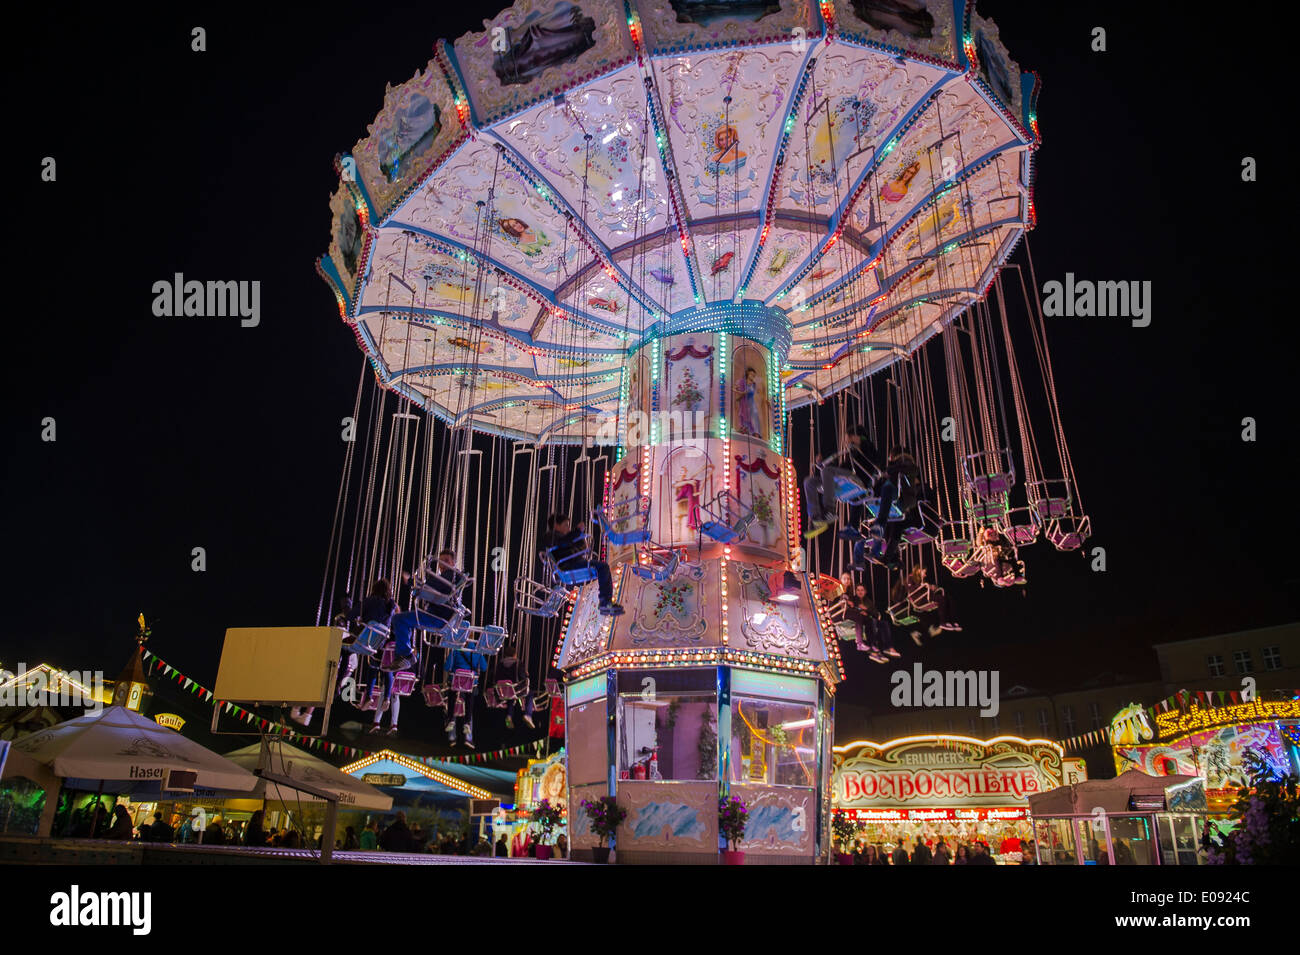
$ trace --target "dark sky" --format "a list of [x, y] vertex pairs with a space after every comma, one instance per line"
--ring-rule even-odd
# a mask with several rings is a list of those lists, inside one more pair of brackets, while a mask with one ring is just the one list
[[[354, 5], [288, 12], [269, 5], [138, 16], [97, 5], [74, 12], [38, 4], [10, 53], [12, 101], [8, 175], [16, 213], [6, 341], [4, 578], [8, 593], [0, 659], [115, 671], [127, 655], [138, 611], [155, 623], [155, 651], [210, 685], [226, 627], [312, 623], [342, 457], [337, 423], [352, 407], [361, 358], [312, 262], [327, 247], [333, 155], [355, 144], [381, 105], [386, 83], [401, 83], [430, 59], [433, 41], [479, 27], [497, 4]], [[1153, 282], [1153, 324], [1138, 330], [1122, 319], [1057, 319], [1049, 326], [1064, 419], [1097, 544], [1107, 549], [1108, 572], [1093, 574], [1082, 556], [1033, 547], [1026, 596], [958, 581], [950, 586], [967, 630], [927, 646], [927, 662], [1001, 667], [1003, 684], [1063, 685], [1104, 669], [1152, 674], [1151, 643], [1294, 620], [1296, 518], [1291, 482], [1296, 436], [1291, 296], [1283, 297], [1286, 208], [1278, 59], [1213, 48], [1213, 26], [1140, 4], [980, 3], [1021, 65], [1042, 74], [1036, 229], [1031, 239], [1039, 277]], [[173, 275], [262, 281], [262, 325], [245, 330], [233, 319], [164, 320], [151, 315], [152, 283]], [[868, 702], [885, 689], [883, 670], [853, 659], [846, 698]], [[1239, 165], [1244, 155], [1258, 159], [1260, 182], [1242, 183]], [[208, 53], [190, 52], [190, 28], [207, 28]], [[1258, 419], [1259, 442], [1240, 441], [1242, 417]], [[40, 160], [57, 158], [58, 182], [40, 182]], [[190, 571], [192, 547], [207, 548], [208, 572]], [[1107, 29], [1108, 53], [1088, 49], [1095, 26]], [[57, 442], [39, 440], [44, 416], [57, 419]]]

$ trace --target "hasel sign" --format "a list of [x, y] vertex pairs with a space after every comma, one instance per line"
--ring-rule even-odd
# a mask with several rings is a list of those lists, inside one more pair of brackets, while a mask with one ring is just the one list
[[1023, 808], [1029, 796], [1061, 785], [1062, 751], [1054, 744], [1004, 738], [988, 743], [939, 737], [923, 737], [883, 744], [857, 743], [836, 751], [833, 779], [833, 806], [842, 809], [913, 809], [920, 807]]

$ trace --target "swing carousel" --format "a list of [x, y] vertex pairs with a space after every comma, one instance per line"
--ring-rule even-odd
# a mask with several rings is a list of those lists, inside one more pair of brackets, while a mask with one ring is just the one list
[[[834, 693], [845, 675], [837, 641], [855, 584], [850, 567], [881, 495], [870, 479], [845, 480], [836, 503], [840, 532], [805, 553], [793, 427], [807, 415], [811, 463], [842, 451], [850, 423], [913, 453], [925, 494], [894, 509], [898, 555], [857, 568], [897, 625], [938, 607], [940, 572], [1014, 587], [1026, 581], [1018, 550], [1043, 537], [1060, 549], [1077, 549], [1089, 532], [1063, 437], [1030, 264], [1019, 269], [1038, 376], [1022, 375], [1000, 274], [1033, 222], [1036, 79], [1011, 61], [993, 25], [960, 0], [740, 0], [521, 0], [473, 33], [438, 45], [427, 66], [388, 93], [366, 137], [338, 160], [331, 247], [317, 263], [365, 357], [318, 617], [363, 594], [373, 580], [411, 576], [414, 602], [432, 611], [409, 655], [381, 628], [364, 631], [353, 686], [372, 713], [417, 690], [454, 728], [480, 708], [523, 721], [548, 705], [566, 727], [569, 805], [612, 794], [629, 812], [616, 837], [619, 861], [717, 860], [719, 795], [741, 796], [750, 812], [742, 849], [753, 861], [810, 862], [827, 854]], [[539, 536], [554, 512], [589, 530], [585, 558], [557, 562]], [[611, 567], [616, 615], [597, 599], [596, 560]], [[459, 572], [449, 592], [426, 557], [445, 548]], [[575, 851], [597, 844], [579, 811], [568, 823]], [[930, 372], [941, 351], [945, 387]], [[884, 661], [886, 648], [857, 642]]]

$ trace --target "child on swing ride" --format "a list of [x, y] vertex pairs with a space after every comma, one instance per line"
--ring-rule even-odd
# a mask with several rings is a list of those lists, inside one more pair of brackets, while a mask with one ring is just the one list
[[[875, 460], [876, 454], [866, 429], [859, 426], [850, 429], [846, 435], [848, 446], [846, 451], [823, 458], [815, 464], [812, 472], [803, 484], [809, 526], [804, 536], [810, 540], [823, 532], [835, 518], [834, 512], [838, 499], [839, 487], [836, 479], [845, 479], [864, 489], [870, 488], [881, 470]], [[848, 468], [834, 463], [847, 458]]]
[[549, 553], [558, 571], [566, 573], [588, 567], [596, 574], [599, 597], [599, 613], [606, 615], [618, 615], [624, 613], [624, 607], [613, 602], [612, 576], [607, 563], [589, 558], [582, 530], [574, 530], [568, 515], [556, 512], [548, 518], [549, 532], [543, 553]]
[[[454, 551], [445, 548], [426, 560], [422, 585], [411, 582], [413, 608], [392, 618], [391, 632], [395, 645], [393, 671], [408, 670], [414, 667], [416, 652], [413, 636], [416, 630], [441, 631], [449, 627], [464, 626], [465, 609], [460, 603], [460, 593], [472, 580], [457, 567]], [[404, 574], [404, 579], [409, 579], [409, 574]]]

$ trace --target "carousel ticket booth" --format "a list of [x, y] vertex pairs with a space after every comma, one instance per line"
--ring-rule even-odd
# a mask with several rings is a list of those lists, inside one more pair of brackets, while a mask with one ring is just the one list
[[576, 859], [598, 843], [580, 806], [583, 800], [612, 794], [629, 814], [615, 836], [615, 857], [619, 863], [716, 862], [719, 857], [718, 797], [741, 797], [748, 809], [748, 828], [737, 848], [748, 863], [812, 863], [828, 852], [828, 787], [834, 689], [843, 672], [822, 603], [800, 565], [798, 497], [793, 463], [783, 456], [781, 392], [771, 341], [789, 332], [783, 318], [758, 307], [745, 325], [749, 338], [718, 331], [672, 335], [651, 341], [632, 356], [623, 395], [623, 450], [606, 481], [604, 507], [598, 515], [622, 616], [601, 616], [594, 584], [586, 584], [569, 606], [556, 662], [564, 674], [571, 837]]

